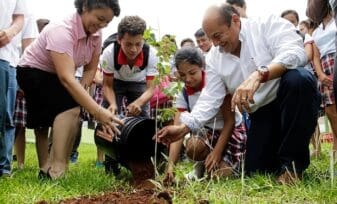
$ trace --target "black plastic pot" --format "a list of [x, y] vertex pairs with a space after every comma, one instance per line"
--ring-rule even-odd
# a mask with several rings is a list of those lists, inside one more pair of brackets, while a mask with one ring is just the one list
[[[107, 155], [116, 160], [122, 162], [133, 160], [145, 160], [149, 158], [154, 155], [155, 151], [155, 141], [151, 139], [155, 133], [155, 121], [151, 119], [146, 118], [134, 117], [127, 117], [123, 119], [124, 123], [124, 126], [120, 126], [118, 127], [121, 132], [117, 140], [115, 137], [113, 141], [109, 141], [99, 136], [97, 136], [96, 131], [94, 137], [96, 145]], [[98, 125], [96, 129], [101, 129], [100, 125]]]

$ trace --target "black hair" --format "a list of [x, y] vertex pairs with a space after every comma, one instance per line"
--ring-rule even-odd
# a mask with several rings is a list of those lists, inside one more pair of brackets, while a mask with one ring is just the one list
[[218, 23], [224, 23], [229, 27], [231, 26], [232, 16], [233, 14], [237, 14], [235, 15], [240, 16], [239, 12], [231, 5], [229, 4], [222, 4], [219, 8], [219, 13], [221, 18], [219, 19], [222, 20]]
[[194, 35], [197, 39], [198, 38], [205, 36], [205, 33], [203, 29], [201, 28], [197, 30]]
[[81, 14], [82, 14], [84, 8], [88, 9], [89, 11], [93, 9], [104, 8], [109, 8], [113, 11], [113, 15], [117, 17], [118, 16], [120, 15], [120, 6], [118, 0], [75, 0], [74, 5], [75, 3], [75, 8], [76, 8], [78, 13]]
[[196, 65], [201, 68], [204, 67], [205, 64], [204, 57], [200, 51], [197, 48], [193, 47], [183, 47], [176, 52], [175, 57], [175, 65], [179, 71], [179, 65], [184, 62], [187, 62], [193, 65]]
[[186, 38], [182, 40], [180, 44], [180, 45], [182, 48], [184, 44], [188, 42], [192, 43], [193, 45], [194, 43], [194, 41], [190, 38]]
[[299, 21], [299, 17], [298, 13], [294, 10], [286, 10], [282, 12], [281, 15], [282, 18], [287, 15], [292, 14], [294, 15], [298, 23]]
[[125, 16], [120, 22], [118, 25], [118, 38], [120, 39], [127, 33], [132, 36], [141, 35], [143, 35], [146, 29], [146, 23], [143, 19], [138, 16]]
[[226, 0], [226, 4], [227, 3], [231, 5], [235, 5], [240, 7], [243, 8], [246, 4], [245, 0]]
[[303, 24], [306, 28], [307, 26], [307, 29], [310, 29], [310, 23], [311, 23], [308, 19], [306, 20], [301, 20], [303, 21], [299, 22], [299, 25]]

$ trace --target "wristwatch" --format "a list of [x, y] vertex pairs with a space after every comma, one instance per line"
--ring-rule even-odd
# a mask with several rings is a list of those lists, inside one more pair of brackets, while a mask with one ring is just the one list
[[269, 68], [266, 66], [261, 66], [257, 68], [257, 70], [260, 76], [260, 83], [264, 83], [268, 81], [269, 77]]

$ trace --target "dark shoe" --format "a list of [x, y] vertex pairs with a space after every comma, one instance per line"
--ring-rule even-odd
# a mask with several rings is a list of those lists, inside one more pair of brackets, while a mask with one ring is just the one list
[[113, 175], [118, 176], [120, 173], [121, 172], [119, 164], [117, 161], [111, 159], [104, 161], [104, 165], [106, 174], [115, 174]]
[[12, 159], [13, 161], [17, 161], [17, 155], [13, 155]]
[[52, 180], [52, 179], [49, 173], [49, 168], [47, 172], [45, 172], [41, 170], [39, 171], [38, 175], [38, 179], [41, 180]]
[[78, 156], [80, 154], [76, 151], [75, 151], [71, 153], [70, 160], [71, 163], [77, 163], [78, 160]]

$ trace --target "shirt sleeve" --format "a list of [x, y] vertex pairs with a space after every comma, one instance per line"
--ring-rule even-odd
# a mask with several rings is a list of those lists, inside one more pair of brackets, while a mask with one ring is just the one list
[[157, 65], [158, 61], [158, 57], [156, 55], [156, 51], [151, 47], [150, 47], [148, 63], [146, 70], [147, 71], [146, 74], [146, 80], [150, 80], [154, 79], [155, 76], [158, 75]]
[[182, 91], [181, 91], [176, 98], [175, 105], [176, 108], [181, 112], [188, 110], [188, 106], [187, 108], [188, 105], [183, 95]]
[[27, 9], [28, 9], [26, 4], [26, 0], [17, 0], [16, 3], [15, 9], [13, 13], [14, 14], [25, 14], [27, 13]]
[[26, 39], [37, 38], [38, 34], [38, 30], [37, 25], [35, 19], [32, 15], [28, 15], [30, 16], [25, 16], [25, 22], [24, 26], [22, 30], [22, 39]]
[[270, 16], [267, 20], [262, 26], [262, 32], [265, 37], [265, 41], [268, 45], [269, 49], [274, 57], [272, 61], [273, 63], [277, 63], [281, 64], [287, 68], [290, 69], [305, 65], [307, 61], [307, 57], [304, 50], [303, 39], [296, 32], [296, 28], [288, 21], [277, 16]]
[[105, 48], [102, 55], [101, 56], [100, 63], [100, 67], [101, 67], [104, 74], [107, 75], [113, 75], [114, 73], [115, 68], [114, 67], [114, 56], [113, 58], [114, 43], [111, 44]]
[[[74, 52], [73, 48], [75, 43], [71, 33], [64, 26], [60, 25], [59, 25], [52, 28], [48, 29], [45, 34], [46, 36], [46, 49], [52, 51], [54, 51], [60, 53], [64, 53], [68, 54], [71, 58], [74, 58]], [[59, 34], [62, 33], [62, 35]]]
[[205, 125], [207, 121], [211, 119], [217, 114], [226, 94], [226, 90], [225, 85], [220, 76], [217, 72], [215, 67], [209, 59], [206, 63], [207, 64], [206, 73], [206, 84], [202, 91], [200, 96], [198, 99], [196, 104], [193, 108], [192, 113], [185, 112], [181, 114], [180, 118], [181, 122], [188, 126], [192, 131], [196, 131]]
[[311, 37], [309, 34], [305, 34], [304, 45], [314, 43], [314, 39], [313, 41], [312, 35]]

